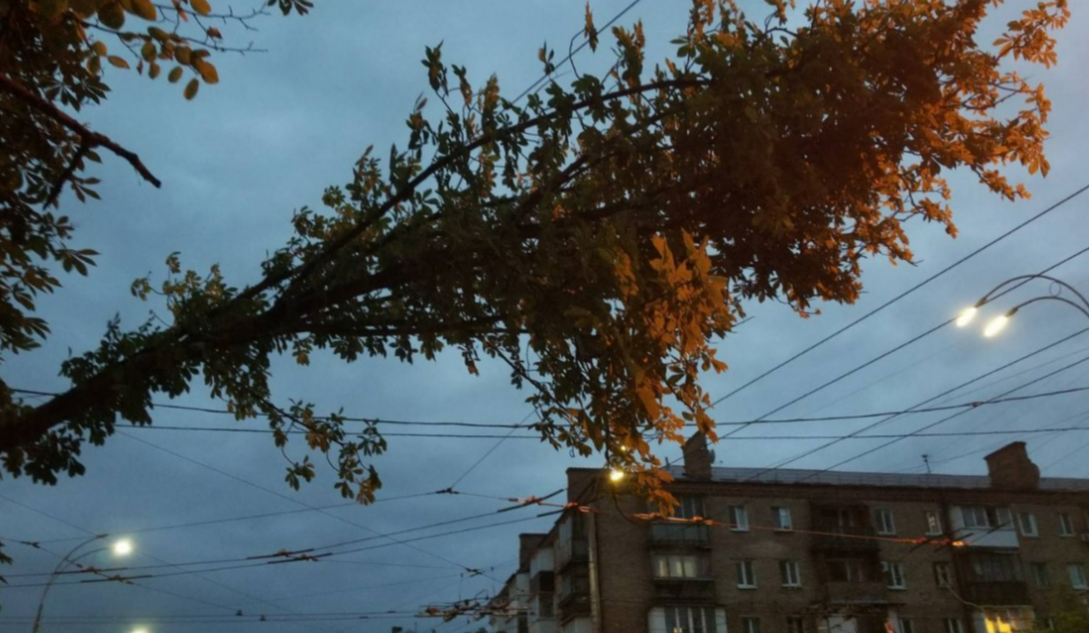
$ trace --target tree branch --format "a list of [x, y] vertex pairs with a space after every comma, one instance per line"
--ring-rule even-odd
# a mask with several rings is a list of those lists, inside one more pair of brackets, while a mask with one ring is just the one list
[[[92, 131], [43, 98], [37, 95], [18, 82], [3, 74], [0, 74], [0, 88], [15, 96], [33, 108], [49, 117], [80, 137], [82, 142], [89, 149], [100, 146], [106, 148], [116, 155], [124, 159], [147, 181], [157, 188], [162, 186], [162, 182], [150, 172], [137, 155], [121, 146], [103, 134]], [[70, 170], [66, 170], [65, 178], [70, 177]]]

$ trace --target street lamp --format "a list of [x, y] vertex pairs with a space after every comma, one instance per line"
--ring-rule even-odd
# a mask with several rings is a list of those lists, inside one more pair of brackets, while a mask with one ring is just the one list
[[[983, 330], [983, 335], [989, 338], [993, 337], [1003, 330], [1013, 316], [1022, 308], [1041, 301], [1057, 301], [1071, 306], [1089, 318], [1089, 300], [1071, 285], [1059, 279], [1043, 274], [1033, 274], [1014, 277], [1002, 282], [985, 295], [974, 305], [962, 311], [955, 321], [957, 327], [964, 327], [972, 321], [981, 307], [992, 300], [997, 298], [996, 293], [1007, 286], [1016, 282], [1020, 285], [1034, 279], [1044, 279], [1059, 287], [1059, 291], [1053, 294], [1035, 297], [1022, 302], [1016, 305], [1003, 314], [996, 316], [987, 323]], [[1080, 303], [1067, 298], [1060, 295], [1063, 289], [1068, 290], [1079, 299]]]
[[[99, 534], [79, 543], [63, 556], [49, 577], [40, 599], [32, 631], [36, 633], [40, 633], [42, 616], [46, 599], [54, 583], [61, 573], [68, 567], [78, 566], [78, 561], [97, 553], [109, 550], [118, 556], [124, 556], [130, 554], [133, 550], [133, 544], [127, 539], [121, 539], [106, 547], [99, 547], [81, 554], [73, 558], [76, 552], [92, 542], [108, 538], [109, 534]], [[147, 633], [146, 630], [141, 629], [133, 633]]]

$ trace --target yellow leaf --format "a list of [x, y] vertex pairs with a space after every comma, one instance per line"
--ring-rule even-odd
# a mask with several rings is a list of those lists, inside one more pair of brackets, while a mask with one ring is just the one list
[[200, 59], [196, 59], [193, 64], [194, 69], [200, 74], [205, 83], [210, 84], [216, 84], [219, 80], [217, 71], [214, 65], [213, 65]]
[[211, 13], [211, 8], [207, 0], [190, 0], [190, 4], [193, 10], [197, 13], [201, 15], [207, 15]]
[[188, 100], [192, 100], [196, 96], [199, 89], [199, 81], [194, 78], [187, 85], [184, 91], [184, 97]]
[[132, 0], [132, 8], [134, 13], [145, 20], [154, 20], [158, 18], [156, 7], [152, 4], [150, 0]]
[[127, 61], [122, 58], [118, 56], [108, 56], [107, 59], [110, 64], [118, 68], [126, 69], [131, 68]]

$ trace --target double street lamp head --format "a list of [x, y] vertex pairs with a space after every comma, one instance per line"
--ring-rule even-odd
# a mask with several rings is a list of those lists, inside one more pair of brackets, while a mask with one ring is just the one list
[[[995, 317], [984, 326], [983, 335], [989, 338], [994, 336], [1004, 329], [1013, 315], [1017, 312], [1017, 307], [1006, 313]], [[959, 327], [964, 327], [971, 323], [974, 319], [979, 310], [978, 304], [963, 310], [955, 321], [955, 324]]]

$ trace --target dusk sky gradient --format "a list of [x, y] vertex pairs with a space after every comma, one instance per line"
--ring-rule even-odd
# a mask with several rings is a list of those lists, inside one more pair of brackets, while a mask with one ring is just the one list
[[[155, 575], [128, 585], [62, 579], [49, 596], [43, 632], [205, 631], [283, 633], [295, 631], [386, 632], [393, 626], [446, 633], [474, 630], [485, 623], [411, 618], [426, 605], [494, 594], [516, 567], [518, 532], [546, 531], [555, 518], [539, 507], [487, 515], [512, 504], [499, 499], [543, 495], [564, 488], [566, 467], [603, 465], [603, 458], [577, 459], [532, 439], [389, 437], [389, 451], [374, 461], [385, 484], [374, 506], [344, 505], [320, 457], [317, 479], [296, 493], [283, 482], [285, 463], [268, 434], [130, 428], [126, 423], [103, 447], [85, 446], [86, 475], [47, 488], [25, 478], [0, 480], [0, 539], [16, 564], [0, 569], [0, 633], [28, 631], [46, 578], [61, 554], [91, 534], [131, 537], [137, 551], [123, 563]], [[116, 312], [131, 329], [161, 306], [131, 297], [130, 282], [149, 273], [161, 282], [168, 254], [179, 250], [183, 266], [203, 271], [216, 262], [236, 287], [255, 280], [264, 257], [289, 239], [291, 211], [307, 204], [318, 209], [323, 188], [348, 181], [354, 161], [370, 143], [381, 157], [408, 137], [404, 122], [417, 97], [428, 92], [423, 49], [443, 41], [444, 61], [467, 66], [476, 84], [497, 73], [505, 95], [512, 98], [542, 75], [536, 51], [545, 40], [562, 56], [583, 23], [583, 3], [540, 0], [318, 0], [310, 16], [258, 18], [259, 33], [223, 29], [231, 43], [253, 42], [268, 52], [216, 57], [222, 84], [203, 87], [194, 102], [183, 100], [180, 87], [110, 69], [107, 78], [113, 90], [104, 105], [81, 114], [91, 126], [136, 152], [165, 185], [153, 189], [119, 159], [104, 155], [102, 201], [81, 205], [68, 196], [60, 206], [78, 225], [74, 245], [102, 252], [89, 278], [66, 277], [64, 289], [39, 301], [54, 333], [42, 349], [5, 360], [0, 375], [12, 387], [50, 392], [66, 389], [57, 369], [67, 355], [93, 348]], [[803, 320], [779, 302], [745, 305], [751, 319], [718, 346], [730, 371], [704, 380], [716, 399], [967, 255], [1087, 184], [1089, 8], [1075, 0], [1073, 17], [1060, 38], [1058, 67], [1029, 69], [1031, 80], [1044, 82], [1054, 106], [1047, 149], [1052, 171], [1046, 179], [1009, 169], [1034, 195], [1030, 201], [1004, 202], [962, 173], [951, 176], [958, 239], [922, 222], [908, 227], [917, 266], [867, 262], [862, 299], [853, 306], [821, 305], [822, 315]], [[950, 318], [1006, 278], [1040, 271], [1089, 246], [1088, 193], [1078, 196], [821, 347], [717, 405], [719, 422], [755, 419]], [[376, 357], [348, 365], [316, 353], [309, 368], [283, 358], [273, 366], [275, 398], [315, 402], [318, 412], [405, 421], [451, 421], [510, 424], [525, 420], [531, 410], [500, 364], [484, 362], [479, 377], [468, 375], [457, 353], [410, 365]], [[1023, 310], [998, 338], [983, 340], [980, 319], [966, 329], [947, 327], [775, 414], [773, 418], [844, 415], [904, 409], [1089, 326], [1082, 314], [1046, 301]], [[1080, 393], [977, 408], [933, 429], [936, 433], [1083, 427], [1067, 432], [908, 439], [842, 466], [849, 471], [924, 472], [924, 453], [936, 472], [982, 474], [984, 453], [1021, 438], [1045, 476], [1089, 477], [1089, 394]], [[716, 464], [767, 467], [827, 442], [768, 436], [847, 435], [875, 419], [785, 424], [754, 424], [716, 446]], [[982, 401], [1089, 356], [1089, 336], [1081, 335], [933, 404]], [[684, 29], [689, 3], [680, 0], [643, 0], [620, 23], [645, 22], [649, 61], [661, 60]], [[237, 562], [175, 567], [195, 561], [225, 561], [370, 538], [337, 550], [371, 548], [310, 562], [214, 570]], [[159, 408], [154, 425], [267, 430], [261, 419], [237, 424], [229, 416]], [[826, 468], [886, 441], [850, 439], [800, 460], [793, 467]], [[1089, 386], [1088, 361], [1034, 384], [1017, 395]], [[951, 413], [900, 416], [870, 433], [908, 434]], [[1052, 274], [1089, 292], [1089, 252], [1055, 269]], [[508, 430], [379, 425], [387, 433], [504, 434]], [[987, 308], [984, 318], [1052, 289], [1034, 281]], [[601, 49], [575, 56], [579, 70], [601, 71], [612, 64], [604, 35]], [[223, 409], [196, 381], [190, 395], [172, 404]], [[601, 25], [632, 0], [595, 0], [590, 4]], [[993, 29], [1036, 2], [1012, 0], [988, 22]], [[373, 536], [473, 516], [478, 518], [396, 536], [404, 544]], [[660, 455], [679, 460], [679, 446], [663, 446]], [[88, 560], [103, 567], [115, 563], [106, 553]], [[766, 3], [745, 3], [762, 20]], [[432, 494], [454, 485], [464, 495]], [[41, 541], [39, 550], [15, 541]], [[565, 66], [558, 81], [574, 78]]]

